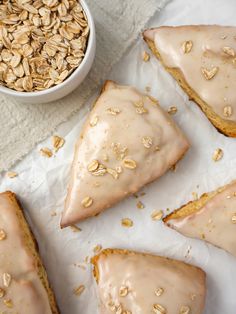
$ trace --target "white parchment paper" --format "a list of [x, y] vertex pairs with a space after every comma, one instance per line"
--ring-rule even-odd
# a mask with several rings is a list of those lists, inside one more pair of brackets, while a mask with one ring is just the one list
[[[169, 172], [157, 181], [144, 189], [146, 194], [139, 198], [146, 207], [141, 210], [136, 208], [137, 200], [134, 196], [129, 198], [95, 218], [91, 218], [79, 224], [83, 232], [75, 233], [69, 228], [60, 231], [59, 222], [67, 187], [75, 140], [80, 132], [81, 126], [88, 111], [90, 104], [58, 130], [58, 134], [64, 137], [66, 141], [65, 146], [51, 159], [44, 158], [39, 153], [40, 147], [51, 146], [50, 138], [39, 146], [13, 169], [19, 173], [18, 177], [11, 179], [2, 174], [0, 178], [0, 191], [10, 189], [18, 194], [39, 244], [41, 254], [49, 275], [50, 281], [55, 291], [58, 303], [62, 314], [97, 314], [97, 300], [90, 265], [85, 263], [85, 257], [93, 255], [93, 247], [98, 244], [104, 247], [117, 247], [150, 252], [183, 260], [201, 267], [207, 272], [207, 302], [204, 314], [236, 314], [235, 284], [236, 280], [236, 259], [225, 252], [201, 241], [187, 238], [167, 228], [159, 221], [153, 222], [149, 215], [156, 209], [173, 210], [193, 198], [192, 191], [201, 194], [225, 184], [236, 178], [236, 139], [230, 139], [218, 133], [195, 104], [189, 101], [186, 95], [154, 57], [147, 63], [142, 62], [141, 54], [147, 47], [140, 39], [127, 55], [114, 69], [109, 78], [125, 84], [131, 84], [143, 90], [147, 86], [151, 87], [151, 94], [157, 97], [164, 108], [174, 105], [179, 109], [174, 118], [187, 135], [192, 145], [190, 150], [182, 161], [178, 164], [176, 172]], [[163, 11], [158, 18], [154, 17], [149, 26], [166, 25], [195, 24], [199, 23], [214, 24], [235, 25], [235, 16], [236, 2], [232, 0], [201, 0], [195, 1], [173, 0]], [[217, 163], [212, 161], [212, 154], [217, 147], [223, 148], [224, 158]], [[130, 217], [134, 222], [134, 226], [128, 229], [121, 226], [121, 218]], [[86, 289], [80, 297], [73, 296], [73, 289], [83, 283]]]

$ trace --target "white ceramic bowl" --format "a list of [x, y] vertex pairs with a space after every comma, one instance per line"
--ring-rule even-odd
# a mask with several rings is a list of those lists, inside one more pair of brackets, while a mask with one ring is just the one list
[[4, 94], [11, 97], [22, 103], [29, 103], [33, 104], [40, 103], [45, 103], [57, 100], [63, 97], [72, 92], [75, 88], [79, 86], [85, 78], [90, 70], [94, 60], [96, 47], [96, 38], [94, 21], [88, 6], [84, 0], [79, 0], [85, 12], [88, 19], [88, 24], [90, 28], [90, 32], [88, 40], [87, 48], [83, 59], [80, 65], [76, 68], [72, 74], [61, 83], [48, 89], [42, 91], [30, 92], [24, 92], [16, 91], [12, 89], [0, 85], [0, 93]]

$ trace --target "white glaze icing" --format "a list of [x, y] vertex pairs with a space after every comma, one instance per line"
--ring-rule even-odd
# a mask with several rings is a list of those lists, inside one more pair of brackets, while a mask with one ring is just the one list
[[[236, 71], [236, 27], [231, 27], [212, 25], [202, 25], [198, 26], [162, 27], [145, 31], [144, 36], [153, 41], [159, 52], [164, 63], [167, 67], [180, 69], [189, 85], [221, 118], [236, 121], [236, 95], [235, 91]], [[218, 67], [218, 71], [212, 79], [206, 80], [201, 71], [201, 67], [209, 69], [213, 67]], [[183, 53], [182, 44], [186, 41], [192, 41], [193, 46], [189, 53]], [[224, 106], [232, 106], [232, 115], [227, 117], [224, 114]], [[228, 55], [223, 51], [224, 47], [228, 47], [232, 49], [235, 56]]]
[[[131, 87], [119, 86], [112, 82], [109, 82], [97, 101], [83, 129], [82, 134], [77, 143], [74, 158], [70, 183], [61, 223], [62, 227], [75, 223], [82, 219], [99, 213], [106, 208], [110, 207], [128, 195], [134, 193], [146, 184], [158, 178], [163, 174], [183, 156], [189, 146], [188, 142], [183, 134], [166, 112], [149, 98]], [[123, 170], [118, 179], [115, 179], [108, 173], [102, 176], [95, 176], [88, 171], [87, 167], [93, 160], [97, 160], [107, 167], [114, 169], [120, 165]], [[117, 159], [111, 146], [114, 143], [120, 143], [121, 147], [127, 147], [127, 155], [124, 159], [128, 158], [134, 160], [137, 164], [136, 169], [128, 169], [123, 166], [123, 161]], [[142, 114], [137, 114], [135, 104], [143, 100], [143, 105], [149, 111]], [[153, 143], [149, 149], [143, 146], [142, 139], [146, 136], [151, 137]], [[91, 197], [93, 201], [92, 205], [85, 209], [81, 203], [86, 196]], [[121, 112], [114, 116], [106, 112], [110, 108], [117, 109]], [[98, 121], [96, 125], [91, 127], [89, 122], [94, 120], [98, 116]], [[108, 160], [104, 162], [104, 155], [108, 155]], [[160, 150], [155, 150], [158, 145]]]
[[[111, 303], [117, 307], [121, 304], [123, 309], [133, 314], [160, 313], [152, 311], [153, 304], [159, 304], [165, 308], [167, 314], [179, 314], [182, 306], [188, 306], [191, 314], [201, 314], [203, 310], [205, 301], [205, 273], [200, 269], [182, 262], [168, 259], [152, 255], [146, 255], [130, 253], [128, 255], [113, 253], [101, 254], [97, 263], [99, 275], [98, 290], [101, 308], [100, 313], [105, 314], [116, 313], [111, 311]], [[127, 287], [129, 292], [125, 297], [120, 297], [120, 287]], [[155, 295], [155, 290], [163, 288], [163, 293], [159, 296]]]
[[[47, 294], [38, 276], [34, 257], [29, 252], [24, 243], [24, 234], [20, 227], [19, 221], [16, 213], [18, 205], [9, 197], [9, 193], [2, 193], [0, 196], [0, 230], [4, 230], [6, 234], [6, 239], [0, 241], [0, 288], [4, 289], [6, 293], [4, 297], [0, 298], [0, 313], [13, 314], [52, 314], [50, 307]], [[3, 276], [4, 273], [10, 274], [11, 280], [9, 287], [4, 287]], [[13, 307], [9, 309], [4, 303], [4, 301], [9, 299], [12, 301]]]
[[236, 257], [236, 223], [231, 222], [234, 215], [236, 220], [236, 181], [226, 187], [226, 189], [219, 193], [207, 202], [200, 210], [193, 214], [182, 218], [168, 220], [167, 224], [184, 235], [195, 238], [203, 239], [229, 252]]

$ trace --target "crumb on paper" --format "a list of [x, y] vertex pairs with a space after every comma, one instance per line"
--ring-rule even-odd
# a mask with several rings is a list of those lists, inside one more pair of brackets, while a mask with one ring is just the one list
[[102, 245], [98, 244], [93, 248], [93, 252], [96, 254], [99, 254], [97, 253], [101, 252], [102, 248]]
[[224, 154], [222, 149], [221, 148], [217, 148], [214, 152], [212, 158], [215, 162], [220, 160], [222, 159]]
[[198, 200], [198, 194], [196, 192], [192, 192], [193, 201], [194, 200]]
[[71, 225], [70, 228], [73, 232], [81, 232], [82, 230], [82, 229], [75, 225]]
[[83, 285], [81, 285], [73, 289], [73, 293], [77, 296], [79, 296], [84, 292], [85, 288], [85, 286]]
[[54, 210], [55, 211], [51, 211], [51, 217], [57, 216], [57, 212]]
[[65, 143], [65, 139], [57, 135], [55, 135], [52, 137], [52, 141], [53, 147], [56, 153], [57, 152], [58, 152], [59, 149], [63, 147]]
[[144, 209], [145, 207], [145, 205], [140, 201], [138, 201], [136, 205], [138, 209]]
[[52, 150], [46, 147], [43, 148], [42, 149], [41, 147], [40, 152], [43, 157], [51, 158], [53, 155], [52, 151], [50, 151]]
[[133, 221], [129, 218], [124, 218], [121, 220], [121, 224], [123, 227], [127, 227], [128, 228], [133, 226]]
[[153, 213], [152, 211], [151, 218], [156, 221], [158, 220], [161, 220], [163, 216], [164, 215], [163, 210], [155, 210]]
[[73, 263], [73, 266], [77, 267], [83, 270], [86, 270], [88, 268], [86, 266], [81, 263]]
[[18, 173], [13, 171], [10, 171], [5, 174], [10, 178], [14, 178], [18, 176]]
[[171, 115], [175, 115], [177, 113], [178, 109], [176, 106], [171, 106], [170, 108], [169, 106], [168, 113]]
[[150, 56], [149, 53], [148, 53], [145, 51], [144, 50], [142, 57], [142, 58], [144, 62], [148, 62], [150, 60]]
[[186, 258], [187, 258], [191, 255], [190, 254], [192, 247], [190, 244], [187, 248], [187, 250], [184, 256]]

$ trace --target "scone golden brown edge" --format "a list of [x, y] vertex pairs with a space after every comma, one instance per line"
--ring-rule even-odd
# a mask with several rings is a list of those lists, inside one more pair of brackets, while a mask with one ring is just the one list
[[168, 215], [163, 220], [166, 225], [174, 229], [184, 235], [187, 236], [204, 240], [236, 256], [236, 240], [234, 236], [236, 227], [236, 181], [232, 181], [232, 182], [214, 191], [204, 194], [197, 200], [191, 201]]
[[90, 260], [93, 266], [94, 277], [97, 283], [97, 289], [100, 301], [100, 311], [105, 314], [120, 310], [124, 311], [124, 313], [135, 313], [137, 309], [142, 313], [147, 313], [152, 312], [159, 313], [186, 313], [201, 314], [204, 308], [206, 293], [205, 272], [199, 268], [179, 261], [151, 254], [137, 252], [123, 249], [109, 248], [104, 250]]
[[[164, 26], [147, 30], [142, 34], [144, 39], [153, 53], [160, 61], [165, 68], [176, 80], [183, 89], [188, 95], [190, 100], [194, 100], [212, 123], [220, 132], [229, 137], [236, 137], [236, 94], [232, 85], [235, 80], [236, 48], [235, 35], [236, 31], [236, 27], [227, 27], [215, 25], [189, 25], [177, 27]], [[204, 60], [199, 68], [195, 69], [198, 59], [194, 56], [189, 70], [192, 71], [192, 75], [203, 80], [203, 84], [189, 84], [183, 72], [186, 69], [184, 64], [182, 68], [173, 62], [172, 66], [168, 66], [165, 55], [161, 51], [158, 38], [153, 39], [153, 32], [160, 33], [162, 40], [167, 33], [169, 43], [174, 42], [173, 46], [170, 47], [169, 55], [174, 55], [177, 60], [180, 56], [184, 58], [189, 58], [196, 45], [198, 50], [204, 50], [202, 56], [198, 57], [203, 59], [205, 57], [206, 61]], [[204, 100], [200, 92], [197, 92], [198, 86], [203, 95], [208, 94], [209, 101]], [[219, 98], [211, 102], [212, 94]], [[214, 107], [214, 102], [217, 102], [218, 112]], [[204, 43], [199, 42], [201, 39], [201, 31]], [[224, 75], [224, 81], [219, 77]], [[179, 46], [175, 46], [177, 39]], [[191, 63], [187, 60], [187, 66]], [[213, 83], [217, 86], [214, 88], [212, 84]], [[171, 36], [173, 31], [174, 38]], [[181, 53], [184, 48], [185, 52]], [[215, 82], [219, 79], [219, 83]], [[201, 48], [198, 47], [202, 44]], [[204, 36], [204, 30], [206, 33]]]
[[[51, 311], [52, 314], [58, 314], [60, 313], [56, 302], [54, 294], [50, 286], [48, 281], [47, 274], [40, 258], [38, 250], [38, 246], [34, 236], [26, 220], [20, 203], [14, 193], [10, 191], [5, 191], [7, 192], [0, 193], [0, 206], [4, 206], [2, 202], [6, 202], [4, 203], [11, 208], [14, 207], [14, 211], [12, 214], [14, 218], [15, 214], [17, 222], [14, 223], [20, 231], [23, 243], [21, 244], [28, 253], [31, 259], [26, 263], [31, 263], [30, 260], [34, 261], [32, 266], [30, 266], [34, 268], [32, 270], [36, 269], [38, 277], [42, 285], [46, 292]], [[6, 234], [6, 242], [8, 239], [8, 235], [11, 239], [13, 236]], [[13, 228], [9, 221], [9, 229]], [[38, 295], [38, 300], [40, 300], [40, 295]], [[25, 284], [27, 288], [27, 280]], [[27, 260], [25, 257], [25, 263]], [[22, 282], [23, 286], [24, 286], [23, 280]], [[17, 255], [15, 258], [17, 259]], [[12, 309], [14, 310], [14, 306]], [[36, 313], [38, 313], [36, 309]], [[15, 249], [18, 250], [18, 248]], [[15, 289], [15, 287], [12, 288]]]
[[157, 179], [181, 159], [190, 146], [187, 138], [168, 113], [160, 107], [157, 100], [146, 94], [142, 93], [132, 86], [123, 86], [107, 80], [102, 91], [86, 121], [76, 145], [72, 166], [69, 186], [61, 221], [61, 227], [65, 227], [97, 214], [119, 202], [126, 197], [136, 192], [145, 185]]

